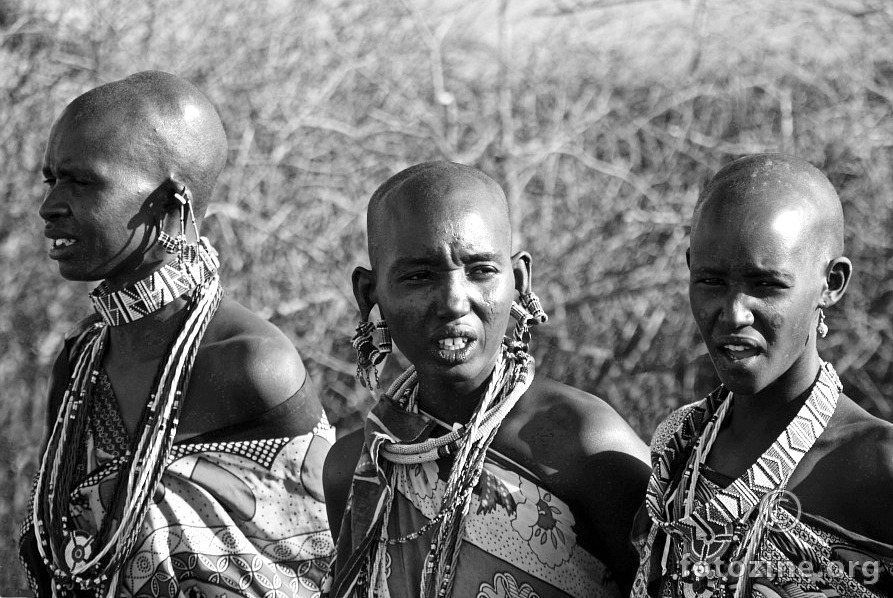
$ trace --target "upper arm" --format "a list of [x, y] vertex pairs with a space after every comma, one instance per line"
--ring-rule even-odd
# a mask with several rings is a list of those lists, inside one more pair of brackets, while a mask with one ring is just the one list
[[363, 430], [359, 429], [339, 439], [330, 450], [325, 462], [323, 474], [323, 485], [328, 519], [333, 538], [337, 540], [339, 535], [344, 512], [346, 508], [353, 476], [363, 446], [364, 438]]
[[241, 377], [242, 394], [252, 396], [262, 410], [268, 410], [278, 405], [296, 393], [303, 385], [307, 376], [304, 365], [296, 349], [285, 336], [257, 335], [239, 339], [231, 359], [240, 361], [242, 373]]
[[613, 573], [623, 593], [628, 593], [639, 561], [630, 539], [634, 515], [643, 501], [650, 471], [647, 447], [620, 415], [600, 399], [581, 393], [559, 398], [553, 395], [545, 412], [551, 413], [551, 426], [559, 432], [555, 437], [554, 451], [563, 460], [555, 463], [556, 474], [549, 476], [549, 483], [556, 485], [555, 492], [575, 505], [575, 516], [587, 520], [581, 530], [589, 530], [589, 543]]
[[43, 437], [41, 453], [45, 450], [51, 433], [61, 407], [65, 392], [68, 385], [70, 376], [69, 353], [67, 345], [65, 345], [57, 357], [51, 371], [46, 403], [45, 424], [44, 437]]
[[877, 531], [869, 535], [873, 539], [893, 546], [893, 510], [889, 509], [893, 501], [893, 425], [884, 423], [882, 429], [878, 430], [876, 442], [862, 443], [863, 449], [871, 452], [870, 456], [866, 455], [867, 459], [874, 464], [867, 479], [867, 487], [864, 492], [856, 492], [855, 495], [860, 497], [858, 509], [865, 521], [865, 528]]

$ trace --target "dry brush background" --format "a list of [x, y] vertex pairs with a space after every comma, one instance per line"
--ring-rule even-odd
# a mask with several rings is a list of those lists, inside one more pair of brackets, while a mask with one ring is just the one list
[[228, 293], [278, 324], [293, 339], [309, 367], [332, 421], [344, 431], [356, 426], [370, 403], [355, 381], [349, 339], [357, 317], [349, 286], [350, 269], [365, 260], [364, 207], [370, 194], [387, 176], [419, 160], [444, 158], [479, 166], [503, 184], [512, 203], [517, 245], [534, 253], [534, 285], [553, 319], [536, 333], [535, 349], [541, 371], [606, 398], [646, 439], [669, 409], [692, 398], [705, 373], [696, 358], [703, 353], [687, 304], [686, 227], [697, 192], [712, 172], [741, 153], [784, 150], [807, 158], [827, 173], [845, 201], [847, 249], [858, 271], [846, 299], [828, 315], [832, 333], [820, 344], [823, 355], [835, 363], [850, 394], [874, 414], [893, 419], [893, 178], [893, 6], [886, 0], [653, 0], [382, 0], [174, 1], [0, 0], [0, 371], [0, 595], [25, 593], [13, 550], [42, 434], [46, 377], [65, 330], [88, 311], [87, 286], [62, 282], [48, 258], [37, 208], [42, 197], [40, 161], [48, 129], [65, 104], [88, 88], [149, 67], [174, 72], [195, 82], [218, 105], [230, 139], [230, 157], [203, 230], [220, 250]]

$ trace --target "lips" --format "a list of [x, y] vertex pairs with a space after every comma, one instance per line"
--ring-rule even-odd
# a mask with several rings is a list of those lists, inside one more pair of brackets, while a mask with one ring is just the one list
[[63, 258], [73, 250], [72, 248], [77, 245], [78, 241], [75, 237], [69, 236], [61, 231], [49, 231], [45, 234], [51, 241], [51, 246], [49, 250], [49, 257], [54, 260]]
[[762, 351], [760, 345], [753, 339], [741, 337], [721, 339], [714, 344], [719, 354], [731, 361], [742, 361], [759, 355]]
[[476, 334], [470, 328], [463, 326], [451, 326], [438, 332], [433, 339], [434, 353], [438, 359], [450, 365], [455, 365], [466, 361], [477, 341]]

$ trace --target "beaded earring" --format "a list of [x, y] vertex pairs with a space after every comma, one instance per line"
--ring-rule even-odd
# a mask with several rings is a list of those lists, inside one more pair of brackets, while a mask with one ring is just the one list
[[825, 338], [829, 330], [828, 326], [825, 322], [825, 315], [823, 309], [819, 308], [818, 319], [818, 323], [816, 328], [818, 333], [821, 338]]
[[364, 387], [374, 394], [380, 386], [377, 366], [392, 352], [392, 341], [386, 321], [382, 320], [373, 322], [365, 319], [357, 325], [356, 332], [351, 341], [357, 355], [357, 378]]
[[514, 349], [522, 351], [526, 353], [529, 349], [529, 343], [531, 337], [529, 327], [544, 323], [548, 320], [548, 316], [542, 308], [539, 298], [532, 292], [522, 294], [520, 298], [520, 303], [513, 302], [511, 308], [511, 317], [517, 321], [513, 331], [511, 344]]
[[183, 259], [191, 259], [190, 250], [195, 250], [187, 243], [186, 228], [186, 213], [189, 212], [197, 240], [199, 235], [196, 221], [194, 211], [191, 204], [191, 195], [188, 189], [184, 186], [182, 192], [173, 194], [174, 199], [178, 202], [179, 206], [180, 222], [180, 232], [176, 238], [172, 237], [163, 230], [164, 219], [162, 219], [157, 239], [159, 244], [163, 246], [167, 253], [177, 255], [178, 262], [182, 263]]

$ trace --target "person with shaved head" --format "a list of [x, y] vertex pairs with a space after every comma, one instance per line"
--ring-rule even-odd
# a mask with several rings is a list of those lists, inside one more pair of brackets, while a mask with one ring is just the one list
[[[523, 250], [513, 254], [508, 204], [500, 186], [475, 168], [447, 162], [428, 162], [406, 169], [385, 182], [372, 196], [368, 209], [369, 269], [359, 266], [353, 273], [354, 293], [363, 319], [354, 338], [361, 381], [377, 393], [377, 367], [395, 344], [411, 366], [386, 389], [368, 417], [364, 429], [340, 438], [326, 460], [324, 482], [330, 525], [338, 539], [331, 596], [454, 597], [483, 596], [595, 597], [627, 594], [636, 567], [635, 553], [629, 538], [633, 515], [643, 495], [648, 472], [646, 447], [616, 412], [600, 399], [536, 374], [528, 348], [531, 327], [547, 318], [531, 287], [531, 256]], [[376, 308], [382, 320], [369, 319]]]
[[829, 329], [824, 312], [842, 299], [852, 275], [852, 263], [844, 255], [843, 210], [834, 188], [820, 171], [805, 161], [788, 155], [762, 154], [740, 158], [721, 169], [705, 188], [694, 209], [688, 258], [692, 312], [722, 385], [700, 401], [677, 410], [658, 429], [652, 441], [652, 473], [644, 506], [638, 513], [633, 537], [642, 559], [633, 590], [633, 597], [753, 597], [892, 596], [893, 584], [893, 425], [868, 414], [848, 397], [832, 364], [822, 359], [817, 347]]
[[209, 100], [189, 82], [164, 72], [142, 72], [88, 91], [69, 104], [52, 127], [43, 162], [46, 193], [39, 210], [51, 246], [49, 252], [65, 280], [102, 282], [89, 294], [96, 312], [69, 332], [52, 372], [48, 402], [48, 431], [28, 515], [20, 541], [20, 553], [32, 588], [37, 596], [317, 596], [333, 549], [322, 496], [321, 467], [334, 436], [298, 354], [283, 332], [222, 294], [217, 253], [198, 229], [227, 156], [227, 141], [220, 118]]

